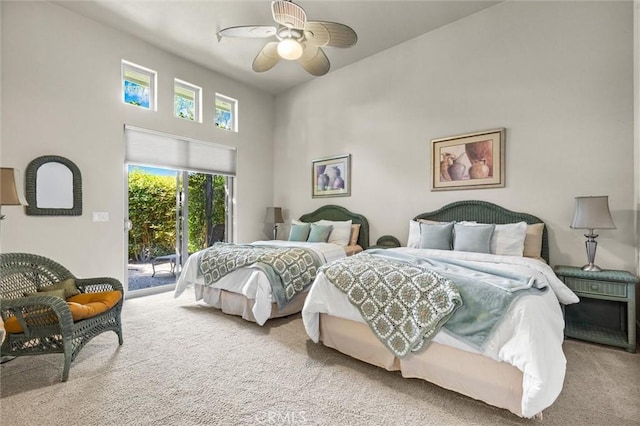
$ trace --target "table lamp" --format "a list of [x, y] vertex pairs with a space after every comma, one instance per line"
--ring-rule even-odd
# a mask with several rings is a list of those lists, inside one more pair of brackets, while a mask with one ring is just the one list
[[[26, 200], [23, 195], [23, 187], [20, 174], [17, 169], [2, 167], [4, 168], [0, 168], [0, 207], [5, 206], [28, 205]], [[0, 221], [6, 217], [0, 212]]]
[[282, 207], [268, 207], [266, 216], [265, 223], [274, 223], [273, 230], [273, 239], [276, 240], [277, 238], [277, 232], [278, 224], [284, 223], [282, 212]]
[[599, 236], [593, 233], [595, 229], [616, 229], [609, 210], [608, 201], [608, 196], [589, 196], [585, 197], [576, 197], [574, 217], [570, 228], [577, 229], [586, 229], [590, 232], [584, 236], [588, 238], [585, 244], [588, 259], [588, 263], [582, 267], [582, 270], [599, 272], [601, 268], [594, 264], [597, 245], [596, 238]]

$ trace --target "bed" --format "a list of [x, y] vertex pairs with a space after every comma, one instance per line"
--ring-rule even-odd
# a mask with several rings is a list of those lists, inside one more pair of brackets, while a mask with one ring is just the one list
[[[455, 316], [451, 317], [421, 350], [398, 357], [373, 331], [363, 318], [365, 310], [354, 306], [345, 292], [329, 281], [327, 275], [333, 270], [321, 268], [306, 300], [302, 313], [305, 329], [311, 339], [358, 359], [391, 371], [400, 371], [404, 377], [422, 379], [497, 407], [504, 408], [521, 417], [529, 418], [543, 415], [542, 411], [554, 402], [563, 387], [566, 362], [562, 348], [564, 323], [560, 304], [578, 303], [578, 297], [556, 277], [550, 267], [547, 231], [543, 222], [533, 215], [514, 212], [484, 201], [460, 201], [445, 206], [438, 210], [418, 215], [410, 222], [409, 247], [369, 250], [358, 256], [412, 258], [417, 265], [427, 261], [439, 265], [451, 261], [455, 264], [476, 265], [510, 273], [529, 273], [538, 288], [514, 300], [485, 335], [481, 344], [473, 344], [446, 328]], [[500, 230], [525, 227], [525, 236], [518, 251], [528, 256], [507, 255], [512, 248], [492, 247], [488, 254], [453, 250], [416, 248], [416, 225], [418, 230], [418, 248], [422, 242], [420, 234], [431, 224], [441, 228], [450, 222], [469, 227], [480, 224], [500, 224]], [[347, 263], [356, 261], [355, 257], [336, 262], [349, 272]], [[467, 231], [460, 228], [460, 238]], [[493, 286], [485, 285], [479, 292]], [[454, 309], [454, 315], [463, 308]]]
[[[285, 304], [278, 302], [272, 290], [269, 271], [264, 269], [260, 264], [254, 263], [237, 269], [214, 282], [207, 282], [203, 269], [212, 255], [211, 250], [216, 249], [219, 245], [194, 253], [189, 257], [177, 282], [174, 297], [179, 297], [188, 287], [193, 286], [196, 301], [201, 301], [228, 314], [240, 316], [244, 319], [262, 325], [269, 319], [291, 315], [301, 311], [310, 285], [313, 280], [309, 281], [304, 290], [296, 294]], [[292, 221], [292, 228], [297, 227], [299, 223], [304, 224], [351, 221], [347, 245], [332, 243], [332, 233], [328, 238], [328, 242], [287, 241], [280, 240], [256, 241], [248, 245], [254, 247], [288, 249], [292, 248], [305, 249], [321, 264], [357, 253], [367, 248], [369, 244], [369, 225], [365, 216], [351, 212], [341, 206], [326, 205], [310, 213], [302, 215], [298, 221]], [[248, 249], [246, 245], [227, 245], [228, 250], [237, 251]]]

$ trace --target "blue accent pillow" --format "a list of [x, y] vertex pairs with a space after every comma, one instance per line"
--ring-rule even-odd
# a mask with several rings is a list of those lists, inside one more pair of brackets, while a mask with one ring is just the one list
[[310, 231], [311, 225], [308, 223], [304, 224], [291, 224], [290, 234], [288, 240], [291, 241], [297, 241], [302, 242], [307, 241]]
[[420, 223], [420, 244], [419, 248], [424, 249], [428, 249], [451, 250], [452, 246], [454, 221], [449, 223], [435, 224]]
[[328, 225], [324, 226], [322, 225], [318, 225], [312, 222], [311, 226], [309, 236], [307, 240], [309, 242], [327, 242], [330, 234], [334, 226]]
[[492, 236], [495, 228], [495, 224], [477, 225], [467, 225], [455, 224], [454, 231], [454, 251], [461, 251], [483, 253], [491, 253], [490, 246]]

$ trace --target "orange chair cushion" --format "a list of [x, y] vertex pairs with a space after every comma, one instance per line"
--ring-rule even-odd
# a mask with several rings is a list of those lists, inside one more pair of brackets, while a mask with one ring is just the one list
[[[70, 308], [73, 320], [77, 321], [93, 317], [107, 311], [116, 305], [122, 299], [122, 293], [119, 291], [106, 291], [108, 292], [86, 293], [77, 295], [67, 299], [67, 304]], [[10, 317], [4, 324], [5, 331], [8, 333], [23, 333], [23, 328], [16, 317]]]
[[67, 302], [72, 314], [73, 320], [76, 321], [92, 317], [107, 311], [117, 304], [121, 300], [122, 296], [121, 291], [107, 291], [109, 292], [86, 293], [77, 295], [69, 298]]

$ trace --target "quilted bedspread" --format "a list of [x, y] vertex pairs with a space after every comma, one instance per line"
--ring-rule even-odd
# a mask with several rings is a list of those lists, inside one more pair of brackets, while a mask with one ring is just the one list
[[228, 243], [217, 243], [204, 252], [201, 259], [200, 270], [204, 277], [204, 285], [210, 285], [237, 269], [248, 266], [260, 267], [268, 276], [272, 287], [272, 291], [279, 308], [283, 307], [299, 293], [305, 290], [313, 281], [322, 262], [318, 255], [312, 250], [300, 247], [291, 248], [247, 245], [239, 245]]
[[450, 280], [435, 272], [419, 266], [387, 259], [364, 252], [326, 265], [321, 268], [328, 280], [347, 295], [351, 303], [357, 307], [375, 335], [396, 357], [403, 358], [413, 351], [418, 351], [435, 336], [443, 325], [461, 304], [462, 300], [458, 291]]

